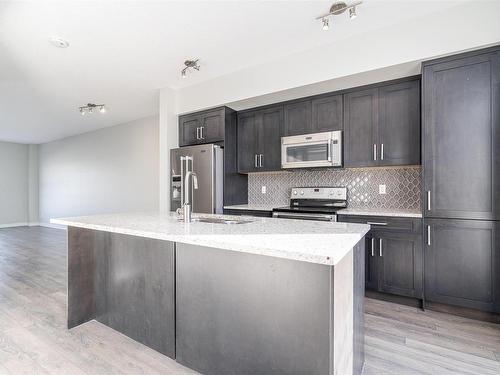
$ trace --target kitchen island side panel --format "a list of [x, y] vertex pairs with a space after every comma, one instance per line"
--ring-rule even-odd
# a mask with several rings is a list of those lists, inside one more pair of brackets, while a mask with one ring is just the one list
[[172, 242], [141, 237], [70, 227], [68, 247], [69, 258], [68, 293], [68, 324], [69, 328], [89, 320], [94, 319], [163, 354], [175, 359], [175, 301], [174, 278], [175, 272], [174, 243]]
[[[177, 325], [176, 358], [179, 362], [206, 375], [245, 374], [310, 374], [334, 374], [331, 346], [333, 342], [332, 303], [336, 297], [333, 292], [334, 267], [312, 263], [227, 251], [199, 246], [178, 243], [176, 251], [176, 321]], [[345, 323], [352, 328], [353, 311], [352, 282], [353, 256], [349, 255], [345, 266], [352, 280], [342, 284], [350, 284], [350, 291], [346, 291], [350, 322]], [[353, 337], [351, 332], [350, 344], [345, 346], [347, 361], [352, 360]], [[339, 325], [342, 317], [336, 318]], [[338, 340], [338, 345], [345, 345]], [[344, 352], [340, 347], [338, 353]], [[353, 371], [352, 362], [349, 368]]]

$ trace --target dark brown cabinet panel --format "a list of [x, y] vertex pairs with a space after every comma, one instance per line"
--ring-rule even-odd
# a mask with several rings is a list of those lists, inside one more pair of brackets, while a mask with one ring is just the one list
[[312, 124], [311, 110], [312, 106], [311, 104], [311, 100], [305, 100], [303, 101], [290, 103], [284, 105], [284, 113], [283, 136], [299, 135], [311, 133], [312, 131], [311, 122]]
[[500, 219], [500, 51], [489, 53], [482, 53], [424, 65], [423, 74], [423, 122], [423, 155], [425, 213], [426, 217], [496, 220]]
[[476, 309], [489, 312], [500, 312], [500, 222], [490, 221], [446, 219], [425, 219], [425, 235], [425, 281], [426, 299], [432, 302], [436, 302]]
[[258, 156], [257, 145], [258, 139], [256, 119], [256, 112], [248, 112], [250, 113], [238, 114], [237, 148], [238, 158], [238, 172], [242, 173], [255, 172], [258, 168]]
[[312, 100], [312, 132], [325, 132], [330, 131], [343, 130], [343, 99], [342, 95], [332, 95], [334, 96], [323, 97]]
[[238, 114], [238, 172], [243, 173], [279, 170], [281, 167], [281, 147], [280, 132], [283, 121], [283, 106], [277, 106], [254, 111], [245, 112]]
[[345, 147], [344, 152], [345, 158], [344, 166], [349, 167], [374, 166], [378, 165], [378, 152], [377, 148], [378, 138], [378, 88], [349, 93], [344, 96], [344, 109]]
[[420, 164], [420, 91], [420, 80], [416, 80], [382, 87], [379, 90], [379, 153], [379, 164], [387, 166], [392, 165], [415, 165]]
[[365, 285], [367, 289], [402, 296], [423, 299], [423, 272], [422, 227], [422, 219], [416, 218], [343, 215], [339, 215], [338, 220], [342, 222], [360, 223], [369, 224], [372, 228], [366, 237], [365, 247], [366, 251], [365, 264]]
[[212, 110], [204, 111], [186, 115], [179, 116], [179, 146], [202, 144], [224, 141], [225, 119], [226, 109], [223, 107]]
[[375, 241], [376, 239], [369, 233], [365, 238], [365, 255], [366, 253], [365, 262], [365, 285], [366, 289], [377, 291], [379, 283], [378, 268], [377, 270], [378, 262], [377, 249]]
[[385, 232], [373, 232], [378, 246], [378, 272], [379, 280], [378, 290], [382, 292], [398, 295], [418, 298], [422, 298], [423, 278], [423, 266], [422, 245], [421, 236], [383, 231]]

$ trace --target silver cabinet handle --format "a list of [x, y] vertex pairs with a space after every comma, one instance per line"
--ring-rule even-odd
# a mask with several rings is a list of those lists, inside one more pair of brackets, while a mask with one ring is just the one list
[[203, 135], [204, 129], [204, 127], [201, 127], [200, 131], [200, 135], [201, 139], [204, 139], [204, 133]]
[[382, 142], [381, 147], [381, 160], [384, 160], [384, 145]]
[[263, 154], [259, 154], [259, 167], [262, 168], [263, 164]]
[[254, 165], [256, 169], [258, 166], [258, 156], [256, 153], [254, 156]]
[[431, 190], [427, 191], [427, 210], [430, 211], [431, 209], [431, 191], [429, 191]]
[[200, 132], [200, 127], [197, 127], [196, 130], [196, 139], [199, 140], [200, 138], [200, 134], [199, 136]]
[[431, 229], [430, 225], [427, 225], [427, 245], [430, 246], [431, 244]]
[[374, 253], [375, 241], [374, 243], [375, 239], [376, 238], [371, 238], [371, 256], [374, 257]]
[[375, 162], [377, 159], [377, 146], [375, 143], [373, 146], [373, 158]]
[[385, 222], [371, 222], [369, 221], [365, 224], [370, 225], [388, 226], [387, 225], [387, 223]]
[[381, 258], [383, 255], [383, 249], [382, 242], [383, 244], [382, 239], [381, 237], [379, 240], [379, 254]]

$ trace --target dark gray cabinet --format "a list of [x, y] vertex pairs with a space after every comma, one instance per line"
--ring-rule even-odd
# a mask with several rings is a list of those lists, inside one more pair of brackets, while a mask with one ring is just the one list
[[425, 208], [424, 212], [427, 217], [500, 220], [500, 50], [486, 50], [425, 63], [423, 69], [423, 184]]
[[353, 167], [408, 165], [420, 164], [420, 81], [417, 77], [411, 80], [347, 93], [344, 98], [345, 157], [345, 167]]
[[281, 168], [281, 150], [280, 131], [283, 121], [283, 106], [276, 106], [258, 110], [240, 113], [238, 115], [238, 169], [239, 173], [243, 173], [278, 170]]
[[225, 107], [179, 116], [179, 145], [181, 146], [201, 144], [212, 143], [224, 141], [225, 119], [226, 112]]
[[489, 312], [500, 312], [500, 222], [492, 221], [445, 219], [426, 219], [424, 223], [425, 241], [425, 283], [426, 299], [429, 301], [476, 309]]
[[369, 224], [372, 228], [366, 237], [365, 278], [365, 285], [367, 289], [402, 296], [423, 299], [423, 259], [421, 226], [421, 219], [396, 217], [354, 216], [340, 215], [338, 221]]
[[343, 129], [343, 98], [341, 94], [324, 96], [298, 101], [289, 102], [284, 105], [284, 119], [282, 136], [286, 136], [325, 132]]
[[344, 166], [349, 167], [374, 166], [378, 165], [378, 152], [377, 148], [378, 138], [378, 88], [349, 93], [344, 96], [344, 126], [345, 130], [344, 155]]

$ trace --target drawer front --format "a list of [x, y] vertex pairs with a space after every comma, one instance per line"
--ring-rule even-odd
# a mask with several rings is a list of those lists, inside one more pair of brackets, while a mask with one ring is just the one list
[[224, 209], [223, 212], [227, 215], [243, 215], [247, 216], [266, 217], [272, 217], [272, 212], [270, 211], [262, 211], [241, 209]]
[[381, 230], [390, 231], [420, 233], [422, 232], [422, 219], [418, 218], [391, 217], [385, 216], [369, 216], [347, 215], [338, 215], [338, 221], [341, 222], [356, 223], [367, 224], [371, 226], [372, 231]]

